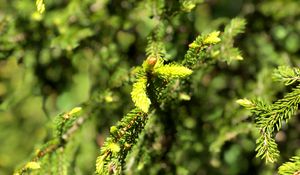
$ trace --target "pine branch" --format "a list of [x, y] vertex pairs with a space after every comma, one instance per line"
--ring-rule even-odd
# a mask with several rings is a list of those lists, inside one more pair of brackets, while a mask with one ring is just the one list
[[300, 173], [300, 158], [299, 156], [295, 156], [289, 160], [291, 161], [289, 162], [287, 162], [280, 166], [279, 169], [278, 174], [281, 175], [299, 175]]
[[[143, 62], [142, 67], [137, 67], [134, 71], [136, 74], [136, 81], [133, 85], [133, 89], [131, 95], [133, 101], [136, 107], [140, 109], [144, 112], [147, 113], [150, 107], [151, 102], [147, 94], [147, 84], [154, 78], [158, 77], [163, 79], [182, 78], [189, 75], [193, 72], [186, 67], [180, 65], [172, 64], [164, 65], [164, 60], [163, 56], [166, 56], [165, 50], [163, 44], [159, 45], [160, 41], [154, 41], [150, 39], [147, 47], [146, 52], [148, 56], [146, 60]], [[214, 42], [213, 39], [216, 39], [216, 35], [219, 35], [214, 33], [208, 37], [205, 43], [210, 43]], [[158, 33], [154, 38], [158, 40], [162, 38]], [[159, 33], [161, 32], [156, 32]]]
[[126, 164], [124, 172], [126, 173], [123, 173], [127, 175], [134, 174], [139, 174], [137, 173], [140, 169], [141, 172], [141, 169], [135, 167], [143, 167], [144, 165], [145, 164], [150, 163], [150, 158], [142, 153], [149, 153], [149, 151], [150, 151], [146, 145], [152, 146], [153, 144], [151, 141], [149, 131], [152, 135], [153, 134], [155, 133], [151, 133], [160, 128], [158, 121], [157, 123], [158, 118], [156, 118], [156, 115], [154, 115], [148, 119], [147, 124], [142, 132], [139, 137], [137, 144], [133, 146], [132, 150], [126, 158]]
[[131, 93], [132, 100], [137, 108], [128, 113], [116, 126], [111, 127], [110, 132], [110, 137], [107, 138], [101, 150], [100, 156], [97, 158], [96, 167], [96, 172], [99, 174], [120, 174], [123, 168], [123, 164], [127, 155], [127, 153], [136, 142], [136, 140], [139, 134], [143, 129], [146, 122], [151, 102], [147, 92], [147, 86], [148, 82], [160, 77], [165, 79], [186, 77], [193, 72], [189, 69], [180, 65], [164, 65], [162, 56], [163, 55], [163, 46], [156, 45], [151, 39], [146, 50], [148, 56], [146, 60], [143, 62], [142, 66], [135, 69], [136, 74], [136, 81], [133, 85], [133, 89]]
[[27, 163], [23, 166], [25, 167], [23, 167], [13, 174], [16, 175], [21, 175], [25, 173], [26, 171], [31, 170], [36, 170], [41, 168], [40, 164], [41, 163], [32, 161]]
[[[234, 47], [234, 38], [245, 30], [246, 23], [244, 19], [240, 18], [233, 18], [230, 22], [225, 28], [224, 32], [220, 36], [220, 32], [213, 32], [207, 35], [202, 35], [198, 36], [194, 42], [189, 45], [189, 49], [186, 54], [183, 61], [183, 65], [190, 67], [194, 65], [201, 60], [201, 63], [205, 62], [208, 57], [215, 58], [214, 60], [218, 60], [225, 61], [229, 63], [236, 60], [243, 60], [239, 49]], [[217, 45], [212, 48], [213, 45]]]

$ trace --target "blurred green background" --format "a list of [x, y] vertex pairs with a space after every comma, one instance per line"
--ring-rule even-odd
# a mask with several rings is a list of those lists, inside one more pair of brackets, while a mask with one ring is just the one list
[[[45, 0], [46, 10], [43, 15], [36, 12], [35, 0], [0, 0], [0, 174], [12, 174], [15, 168], [29, 160], [30, 156], [50, 135], [53, 117], [78, 105], [88, 106], [87, 114], [89, 118], [72, 142], [77, 145], [70, 170], [70, 174], [93, 174], [95, 161], [109, 128], [133, 107], [130, 96], [132, 75], [131, 70], [145, 59], [145, 49], [148, 36], [158, 22], [153, 16], [160, 10], [175, 8], [178, 2], [167, 0], [143, 0], [139, 1], [131, 0]], [[263, 161], [255, 157], [255, 140], [257, 135], [248, 112], [240, 108], [234, 101], [239, 98], [256, 96], [272, 101], [282, 96], [288, 89], [270, 79], [273, 69], [280, 65], [299, 66], [300, 48], [300, 0], [207, 0], [197, 5], [190, 13], [181, 13], [171, 18], [166, 29], [165, 43], [169, 56], [168, 61], [182, 60], [189, 43], [199, 34], [223, 29], [230, 19], [238, 16], [247, 19], [246, 31], [236, 39], [235, 46], [241, 49], [244, 60], [228, 64], [221, 62], [200, 70], [196, 70], [191, 78], [190, 100], [175, 110], [173, 115], [178, 115], [175, 122], [176, 130], [176, 139], [168, 152], [164, 152], [166, 160], [158, 159], [162, 152], [154, 145], [149, 151], [147, 163], [133, 174], [229, 174], [274, 174], [278, 165], [300, 152], [299, 117], [295, 117], [276, 137], [281, 153], [280, 163], [273, 165], [265, 165]]]

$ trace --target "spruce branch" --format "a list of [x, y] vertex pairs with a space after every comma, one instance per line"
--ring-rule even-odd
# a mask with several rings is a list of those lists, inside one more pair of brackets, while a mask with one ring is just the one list
[[180, 5], [180, 9], [185, 12], [191, 12], [196, 6], [196, 5], [204, 2], [204, 0], [179, 0]]
[[[120, 174], [123, 168], [123, 165], [128, 152], [134, 144], [135, 144], [139, 134], [144, 128], [147, 118], [151, 102], [148, 96], [148, 84], [153, 84], [157, 79], [164, 78], [162, 79], [181, 78], [186, 77], [193, 72], [189, 69], [181, 65], [172, 64], [164, 65], [164, 61], [163, 57], [165, 53], [163, 45], [155, 44], [160, 42], [149, 39], [148, 48], [147, 46], [146, 52], [148, 56], [141, 66], [134, 69], [136, 76], [135, 82], [132, 89], [131, 96], [136, 108], [129, 112], [117, 125], [110, 128], [110, 136], [106, 140], [101, 150], [100, 156], [97, 158], [96, 165], [96, 172], [99, 174]], [[155, 97], [153, 102], [157, 103]], [[162, 84], [160, 86], [166, 86]], [[154, 89], [150, 90], [154, 92]], [[208, 42], [213, 42], [209, 40]], [[164, 87], [157, 87], [160, 88]]]
[[279, 167], [278, 172], [279, 175], [299, 175], [300, 173], [300, 158], [299, 156], [295, 156], [291, 158], [290, 161], [285, 163]]
[[41, 15], [45, 10], [45, 5], [43, 0], [36, 0], [36, 6], [37, 10]]
[[158, 77], [165, 79], [178, 78], [183, 78], [192, 74], [192, 70], [189, 69], [189, 68], [179, 65], [173, 64], [169, 64], [160, 67], [154, 70]]
[[148, 41], [146, 49], [145, 49], [147, 57], [149, 58], [150, 57], [156, 58], [157, 60], [164, 59], [167, 55], [165, 45], [163, 42], [163, 38], [165, 34], [166, 28], [165, 30], [165, 26], [161, 21], [153, 30], [153, 31], [147, 39]]
[[189, 43], [189, 48], [186, 54], [182, 63], [185, 66], [191, 67], [203, 58], [206, 53], [206, 50], [211, 46], [216, 44], [221, 41], [219, 37], [220, 32], [215, 31], [207, 35], [201, 35], [196, 38], [190, 45]]
[[40, 164], [41, 159], [48, 155], [55, 153], [59, 148], [64, 148], [68, 142], [69, 138], [77, 131], [84, 122], [86, 120], [84, 117], [80, 117], [82, 111], [82, 107], [75, 107], [69, 112], [58, 115], [55, 120], [55, 123], [57, 123], [57, 126], [54, 131], [54, 137], [47, 142], [38, 149], [33, 157], [30, 162], [29, 162], [19, 169], [15, 171], [14, 175], [21, 175], [30, 170], [34, 170], [42, 168]]
[[282, 120], [283, 121], [288, 122], [292, 115], [294, 115], [298, 109], [298, 106], [300, 102], [300, 85], [297, 86], [297, 87], [293, 89], [293, 91], [287, 94], [281, 99], [280, 99], [277, 101], [271, 106], [272, 110], [268, 115], [269, 116], [267, 120], [263, 119], [262, 120], [262, 125], [267, 124], [267, 126], [276, 126], [276, 130], [278, 131], [281, 127]]
[[225, 127], [221, 130], [219, 135], [218, 136], [210, 146], [209, 149], [212, 153], [216, 153], [215, 154], [220, 152], [222, 147], [226, 142], [231, 140], [235, 138], [240, 134], [244, 134], [248, 133], [252, 130], [253, 126], [253, 124], [249, 123], [242, 123], [236, 126], [230, 127]]
[[133, 85], [133, 88], [131, 94], [132, 99], [136, 107], [142, 110], [143, 112], [148, 113], [148, 112], [151, 102], [147, 95], [147, 78], [146, 76], [142, 76], [144, 77], [140, 77]]
[[[164, 64], [166, 52], [162, 38], [161, 32], [153, 32], [152, 36], [148, 38], [148, 44], [146, 51], [147, 58], [140, 67], [136, 67], [133, 72], [136, 74], [131, 96], [136, 108], [123, 117], [123, 118], [117, 125], [110, 128], [110, 135], [106, 140], [103, 146], [102, 146], [100, 155], [97, 159], [96, 164], [96, 173], [101, 174], [120, 174], [123, 169], [125, 159], [132, 146], [135, 144], [139, 134], [144, 128], [150, 107], [153, 102], [153, 108], [159, 110], [160, 106], [158, 103], [162, 95], [156, 94], [157, 91], [165, 89], [169, 81], [164, 81], [176, 78], [183, 78], [192, 74], [192, 70], [188, 68], [197, 63], [203, 55], [207, 54], [206, 51], [209, 47], [218, 43], [222, 40], [219, 38], [220, 32], [216, 31], [209, 34], [198, 36], [194, 42], [189, 45], [189, 49], [181, 65], [173, 63], [169, 64]], [[150, 100], [148, 94], [155, 94]], [[163, 98], [167, 98], [165, 95]]]
[[142, 65], [142, 68], [136, 68], [135, 70], [137, 74], [137, 79], [135, 83], [133, 84], [133, 88], [131, 94], [132, 99], [136, 107], [140, 109], [144, 112], [147, 113], [149, 110], [151, 103], [151, 102], [147, 94], [147, 84], [151, 81], [156, 78], [161, 78], [167, 80], [169, 80], [175, 78], [183, 78], [188, 76], [192, 74], [192, 70], [184, 66], [183, 66], [176, 64], [172, 64], [164, 65], [163, 63], [163, 59], [159, 58], [152, 57], [148, 57], [144, 62]]
[[255, 150], [257, 153], [256, 157], [261, 157], [261, 158], [266, 160], [267, 163], [272, 163], [276, 162], [279, 156], [279, 153], [277, 145], [275, 141], [276, 140], [272, 138], [273, 136], [274, 135], [267, 130], [266, 131], [262, 130], [261, 133], [261, 135], [256, 141], [257, 146]]
[[215, 50], [213, 50], [219, 58], [220, 59], [229, 63], [233, 61], [243, 60], [243, 58], [239, 49], [235, 47], [234, 46], [234, 39], [238, 34], [243, 33], [245, 29], [246, 23], [245, 19], [241, 18], [233, 18], [227, 26], [226, 24], [223, 34], [221, 35], [221, 39], [222, 41], [219, 45], [219, 47], [216, 47]]
[[[134, 69], [134, 71], [136, 74], [136, 81], [133, 85], [133, 88], [131, 94], [132, 99], [136, 107], [140, 109], [144, 112], [147, 113], [150, 107], [151, 103], [150, 99], [147, 95], [147, 87], [148, 83], [154, 79], [152, 78], [160, 78], [168, 80], [174, 78], [183, 78], [191, 74], [192, 70], [188, 69], [188, 68], [181, 65], [176, 64], [172, 64], [164, 65], [164, 58], [162, 57], [166, 55], [164, 45], [159, 41], [155, 41], [152, 39], [159, 39], [162, 37], [159, 35], [155, 35], [155, 37], [150, 37], [148, 41], [148, 45], [146, 49], [146, 54], [148, 55], [147, 59], [143, 62], [142, 66]], [[210, 43], [215, 42], [217, 37], [218, 33], [214, 33], [208, 37], [206, 43]]]
[[23, 168], [22, 168], [13, 174], [16, 175], [21, 175], [25, 172], [29, 170], [36, 170], [41, 168], [41, 167], [39, 162], [31, 161], [27, 163], [26, 163]]
[[[66, 140], [67, 135], [64, 134], [68, 134], [70, 128], [76, 126], [76, 124], [77, 122], [74, 121], [77, 121], [79, 117], [81, 113], [82, 109], [81, 107], [74, 107], [70, 112], [61, 114], [57, 117], [56, 118], [54, 124], [55, 122], [56, 132], [56, 137], [61, 139], [62, 141], [65, 140]], [[79, 122], [81, 122], [82, 118], [81, 120]]]
[[[245, 30], [246, 21], [242, 18], [233, 18], [229, 24], [225, 26], [224, 32], [220, 36], [220, 32], [218, 31], [211, 32], [210, 34], [198, 36], [189, 46], [189, 49], [186, 54], [182, 63], [185, 66], [191, 67], [192, 66], [199, 62], [204, 63], [208, 57], [213, 58], [218, 58], [213, 60], [218, 60], [225, 61], [229, 63], [232, 61], [243, 60], [239, 49], [234, 47], [234, 38]], [[215, 47], [210, 47], [215, 45]]]
[[238, 35], [239, 34], [244, 32], [246, 24], [246, 20], [242, 18], [235, 18], [233, 19], [232, 19], [228, 25], [226, 25], [223, 36], [224, 39], [232, 38]]
[[123, 117], [121, 121], [116, 124], [118, 125], [110, 127], [110, 136], [106, 140], [103, 146], [102, 146], [100, 155], [97, 159], [96, 164], [96, 172], [99, 174], [120, 174], [123, 167], [124, 161], [127, 155], [128, 151], [130, 151], [132, 147], [136, 142], [136, 140], [143, 129], [145, 125], [149, 115], [145, 113], [136, 107], [135, 109], [131, 110], [127, 115]]
[[146, 55], [149, 57], [153, 57], [157, 59], [161, 59], [162, 58], [166, 55], [166, 51], [164, 47], [164, 45], [161, 41], [157, 41], [152, 38], [154, 37], [148, 37], [148, 44], [146, 50]]
[[286, 86], [295, 83], [297, 80], [299, 83], [300, 79], [300, 69], [298, 68], [292, 68], [285, 66], [281, 66], [276, 69], [275, 70], [273, 74], [273, 79], [276, 81], [283, 82]]
[[256, 151], [258, 152], [257, 155], [259, 157], [265, 158], [267, 163], [268, 162], [272, 163], [276, 161], [279, 156], [279, 152], [275, 140], [273, 139], [275, 132], [280, 130], [283, 122], [288, 122], [291, 117], [295, 114], [298, 109], [298, 106], [300, 102], [300, 85], [298, 85], [293, 91], [287, 94], [281, 99], [277, 100], [274, 104], [268, 105], [259, 100], [251, 100], [243, 99], [237, 100], [237, 104], [238, 103], [251, 111], [256, 116], [255, 121], [257, 126], [260, 131], [261, 135], [257, 140], [257, 145]]

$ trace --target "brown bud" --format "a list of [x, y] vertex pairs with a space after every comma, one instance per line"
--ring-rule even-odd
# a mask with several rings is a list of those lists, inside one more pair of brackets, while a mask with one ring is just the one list
[[152, 66], [154, 66], [156, 64], [157, 60], [157, 58], [151, 56], [147, 58], [147, 63]]

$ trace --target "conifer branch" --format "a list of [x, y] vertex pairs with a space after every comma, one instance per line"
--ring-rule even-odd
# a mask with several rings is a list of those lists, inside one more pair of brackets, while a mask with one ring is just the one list
[[299, 175], [300, 173], [300, 158], [299, 156], [295, 156], [291, 158], [290, 161], [285, 163], [279, 167], [278, 172], [279, 175]]
[[146, 50], [146, 55], [149, 57], [153, 57], [157, 59], [161, 59], [166, 55], [166, 51], [164, 45], [161, 41], [156, 40], [155, 41], [153, 37], [148, 37], [148, 44]]
[[270, 128], [264, 128], [265, 130], [262, 129], [260, 133], [261, 133], [261, 135], [256, 141], [257, 146], [255, 150], [257, 153], [256, 157], [261, 157], [261, 158], [266, 160], [267, 163], [272, 163], [276, 162], [279, 156], [279, 153], [277, 145], [274, 138], [271, 137], [273, 137], [273, 133], [271, 133], [267, 130]]
[[283, 82], [286, 86], [295, 83], [297, 80], [299, 83], [300, 79], [300, 69], [298, 68], [292, 68], [285, 66], [281, 66], [277, 68], [279, 69], [275, 69], [274, 73], [273, 74], [273, 79], [276, 81]]
[[36, 6], [37, 10], [41, 15], [45, 10], [45, 5], [43, 0], [36, 0]]
[[275, 139], [273, 139], [275, 132], [280, 130], [283, 121], [287, 123], [291, 117], [291, 116], [295, 114], [298, 109], [298, 106], [300, 102], [300, 85], [298, 85], [293, 91], [287, 94], [281, 99], [278, 100], [274, 103], [270, 105], [265, 104], [260, 101], [254, 100], [251, 101], [246, 99], [239, 100], [236, 102], [248, 109], [256, 115], [256, 124], [260, 131], [261, 135], [257, 140], [257, 145], [256, 151], [258, 152], [257, 155], [258, 156], [266, 159], [266, 162], [270, 162], [272, 163], [276, 161], [279, 156], [279, 152], [277, 148], [277, 144], [275, 143]]
[[197, 4], [202, 3], [205, 1], [203, 0], [180, 0], [179, 3], [180, 1], [180, 6], [181, 10], [185, 12], [189, 12], [195, 8]]
[[[225, 61], [229, 63], [232, 61], [243, 60], [239, 49], [234, 47], [234, 38], [245, 30], [246, 22], [243, 18], [233, 18], [230, 22], [225, 28], [223, 33], [220, 36], [220, 32], [218, 31], [213, 32], [207, 35], [201, 35], [196, 38], [194, 42], [191, 43], [182, 63], [186, 66], [193, 66], [200, 61], [202, 63], [207, 62], [206, 58], [218, 58], [213, 60], [218, 60]], [[210, 46], [216, 45], [214, 48]]]
[[148, 41], [146, 49], [145, 49], [147, 57], [149, 58], [150, 57], [155, 58], [158, 60], [164, 59], [164, 58], [167, 54], [165, 47], [165, 45], [162, 40], [163, 40], [163, 36], [165, 35], [165, 30], [166, 30], [164, 25], [161, 21], [154, 29], [150, 36], [147, 39]]
[[151, 102], [147, 95], [147, 78], [146, 76], [142, 76], [144, 77], [140, 77], [133, 85], [133, 88], [131, 94], [132, 99], [136, 107], [140, 109], [144, 112], [147, 113], [149, 109]]
[[[135, 82], [132, 89], [131, 96], [136, 108], [130, 112], [115, 126], [111, 127], [110, 131], [110, 135], [106, 140], [103, 146], [102, 146], [100, 155], [97, 159], [96, 164], [96, 172], [99, 174], [121, 174], [127, 154], [135, 143], [138, 136], [143, 129], [147, 119], [149, 109], [151, 103], [158, 104], [159, 96], [149, 99], [148, 94], [148, 85], [155, 85], [150, 87], [149, 88], [152, 92], [165, 88], [167, 81], [164, 83], [158, 83], [160, 79], [167, 80], [175, 78], [183, 78], [189, 76], [193, 71], [185, 66], [193, 66], [201, 58], [202, 54], [206, 54], [206, 49], [215, 44], [219, 43], [222, 40], [219, 38], [220, 32], [215, 31], [207, 35], [197, 37], [195, 41], [189, 45], [189, 49], [182, 64], [176, 64], [172, 63], [166, 65], [164, 64], [166, 53], [163, 42], [161, 42], [162, 36], [160, 32], [155, 33], [150, 37], [148, 39], [148, 45], [146, 49], [146, 53], [147, 57], [141, 66], [134, 69], [136, 76]], [[160, 108], [159, 105], [154, 105], [154, 108]]]
[[100, 155], [97, 159], [96, 164], [96, 172], [99, 174], [120, 174], [123, 167], [123, 164], [128, 152], [136, 142], [136, 140], [143, 129], [145, 125], [149, 115], [145, 113], [139, 109], [135, 108], [128, 113], [121, 121], [116, 124], [118, 125], [110, 127], [110, 136], [106, 140], [103, 146], [102, 146]]
[[227, 39], [236, 37], [239, 34], [243, 33], [245, 29], [246, 25], [246, 20], [242, 18], [235, 18], [233, 19], [232, 19], [228, 25], [226, 25], [223, 36], [224, 40], [226, 37]]
[[206, 53], [206, 50], [211, 46], [216, 44], [221, 41], [219, 37], [220, 32], [216, 32], [216, 31], [206, 35], [201, 35], [196, 38], [189, 46], [189, 48], [186, 54], [182, 63], [184, 66], [188, 66], [190, 67], [195, 64], [203, 58]]
[[47, 155], [54, 153], [60, 148], [64, 148], [66, 144], [67, 144], [69, 139], [80, 127], [80, 126], [84, 123], [85, 119], [84, 117], [79, 117], [81, 113], [82, 109], [81, 107], [78, 107], [74, 108], [69, 112], [58, 115], [55, 120], [56, 120], [57, 126], [54, 132], [55, 134], [53, 138], [49, 141], [44, 144], [39, 150], [37, 150], [34, 156], [31, 160], [30, 162], [29, 162], [19, 169], [15, 171], [14, 175], [21, 175], [23, 174], [29, 170], [34, 170], [42, 168], [40, 165], [40, 160]]
[[160, 77], [164, 79], [179, 78], [183, 78], [192, 74], [192, 70], [191, 70], [186, 67], [179, 65], [172, 64], [168, 64], [160, 67], [156, 69], [155, 68], [155, 73]]
[[210, 145], [209, 150], [213, 153], [218, 153], [220, 152], [222, 147], [225, 143], [226, 142], [231, 140], [235, 138], [240, 134], [244, 133], [248, 133], [252, 130], [253, 124], [249, 123], [242, 123], [238, 125], [233, 127], [226, 127], [221, 130], [220, 133], [213, 143]]
[[243, 58], [239, 49], [235, 47], [234, 46], [234, 39], [238, 34], [243, 33], [245, 29], [246, 23], [245, 19], [241, 18], [233, 18], [227, 26], [226, 24], [223, 34], [221, 35], [221, 39], [222, 41], [219, 45], [219, 47], [217, 47], [212, 51], [215, 52], [216, 57], [217, 56], [221, 58], [218, 58], [229, 63], [233, 61], [243, 60]]

